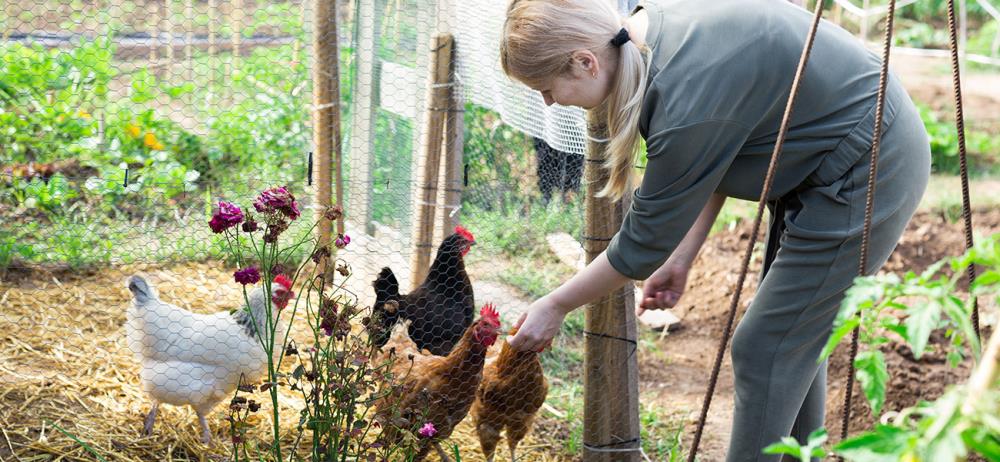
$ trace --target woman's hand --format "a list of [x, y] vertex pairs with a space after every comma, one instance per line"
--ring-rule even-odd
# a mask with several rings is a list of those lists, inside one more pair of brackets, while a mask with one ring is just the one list
[[517, 331], [515, 335], [507, 338], [508, 343], [515, 349], [521, 351], [533, 351], [540, 352], [549, 346], [559, 331], [567, 312], [550, 301], [548, 297], [543, 297], [532, 304], [526, 312], [515, 325]]
[[668, 260], [665, 264], [655, 271], [645, 282], [643, 286], [643, 299], [636, 311], [636, 316], [640, 315], [646, 310], [655, 310], [675, 307], [685, 290], [687, 280], [690, 269], [689, 265], [676, 263]]

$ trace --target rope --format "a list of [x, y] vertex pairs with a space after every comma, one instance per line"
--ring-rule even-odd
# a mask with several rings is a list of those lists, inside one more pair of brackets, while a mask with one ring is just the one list
[[[970, 199], [964, 121], [960, 79], [960, 71], [954, 5], [954, 0], [949, 0], [948, 5], [948, 18], [954, 93], [956, 105], [956, 127], [958, 135], [963, 215], [966, 249], [970, 249], [974, 245], [971, 206]], [[981, 338], [979, 313], [977, 300], [973, 297], [973, 304], [972, 321], [977, 338]], [[976, 271], [974, 266], [970, 264], [967, 268], [967, 275], [970, 285], [976, 276]]]
[[720, 340], [707, 391], [705, 395], [691, 449], [687, 461], [691, 462], [695, 461], [711, 403], [717, 383], [722, 362], [728, 343], [740, 298], [742, 288], [748, 272], [751, 259], [761, 225], [763, 213], [772, 186], [778, 159], [783, 147], [794, 106], [822, 14], [824, 2], [817, 1], [812, 24], [798, 64], [774, 149], [771, 156], [750, 238], [744, 254], [740, 272], [731, 301], [724, 331]]
[[[877, 96], [875, 118], [867, 184], [864, 224], [860, 253], [859, 270], [859, 276], [866, 276], [869, 258], [870, 240], [879, 151], [882, 132], [882, 125], [885, 94], [888, 76], [888, 68], [893, 31], [894, 15], [896, 4], [895, 0], [890, 0], [887, 12], [885, 36]], [[850, 416], [850, 406], [853, 394], [853, 385], [855, 372], [854, 363], [858, 350], [859, 327], [855, 327], [852, 333], [847, 381], [842, 413], [840, 440], [845, 440], [848, 432]], [[843, 457], [838, 457], [838, 461], [843, 461]]]

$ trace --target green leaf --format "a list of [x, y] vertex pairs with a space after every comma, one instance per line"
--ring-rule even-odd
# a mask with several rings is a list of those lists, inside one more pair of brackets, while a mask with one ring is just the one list
[[971, 450], [985, 457], [992, 462], [1000, 461], [1000, 437], [983, 428], [972, 428], [965, 430], [962, 434], [962, 440]]
[[858, 462], [898, 462], [901, 455], [909, 449], [911, 440], [914, 436], [905, 430], [879, 424], [872, 431], [847, 439], [834, 446], [834, 453], [842, 456], [851, 461]]
[[842, 339], [860, 325], [860, 319], [856, 317], [845, 320], [842, 325], [836, 326], [828, 340], [817, 361], [817, 362], [821, 362], [827, 359], [833, 352]]
[[856, 376], [868, 401], [872, 411], [873, 415], [877, 417], [880, 413], [885, 400], [885, 389], [889, 376], [886, 367], [884, 356], [881, 351], [865, 351], [859, 353], [855, 361], [856, 372]]
[[797, 457], [801, 451], [801, 447], [796, 439], [792, 437], [783, 437], [781, 442], [775, 443], [768, 446], [762, 451], [766, 454], [785, 454]]
[[929, 337], [933, 329], [936, 328], [940, 320], [942, 308], [941, 304], [934, 300], [929, 300], [922, 303], [914, 303], [907, 311], [909, 316], [905, 319], [906, 333], [906, 337], [916, 358], [919, 359], [925, 351]]

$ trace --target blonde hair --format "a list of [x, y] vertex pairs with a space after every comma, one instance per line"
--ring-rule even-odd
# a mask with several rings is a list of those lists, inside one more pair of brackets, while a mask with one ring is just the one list
[[500, 49], [501, 66], [505, 74], [530, 86], [545, 86], [552, 78], [570, 72], [573, 51], [587, 49], [601, 56], [608, 56], [617, 61], [617, 75], [604, 105], [609, 133], [609, 155], [603, 165], [609, 172], [609, 180], [598, 196], [619, 199], [630, 190], [640, 139], [638, 128], [642, 101], [646, 87], [647, 71], [640, 48], [631, 40], [616, 48], [610, 42], [623, 26], [622, 19], [609, 0], [512, 0], [508, 8]]

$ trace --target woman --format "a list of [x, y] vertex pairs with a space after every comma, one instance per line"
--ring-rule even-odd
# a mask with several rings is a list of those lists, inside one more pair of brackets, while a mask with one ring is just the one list
[[[616, 199], [633, 193], [631, 208], [606, 251], [559, 288], [532, 304], [511, 344], [521, 350], [540, 350], [556, 335], [566, 314], [613, 291], [630, 280], [645, 280], [640, 310], [673, 308], [681, 297], [690, 267], [726, 197], [758, 200], [793, 77], [809, 29], [811, 14], [795, 5], [773, 0], [649, 0], [624, 21], [605, 0], [514, 0], [508, 10], [501, 46], [502, 67], [509, 76], [540, 92], [546, 103], [607, 109], [609, 133], [608, 184], [600, 194]], [[843, 29], [825, 22], [820, 25], [791, 120], [769, 201], [780, 199], [779, 230], [770, 240], [775, 256], [732, 340], [736, 397], [728, 461], [779, 460], [760, 451], [788, 434], [804, 441], [809, 432], [823, 425], [827, 365], [816, 363], [844, 294], [857, 273], [880, 60]], [[917, 111], [896, 77], [890, 76], [886, 95], [868, 273], [875, 272], [889, 256], [923, 194], [929, 174], [930, 156], [927, 136]], [[646, 141], [648, 162], [642, 180], [634, 194], [629, 182], [641, 136]]]

